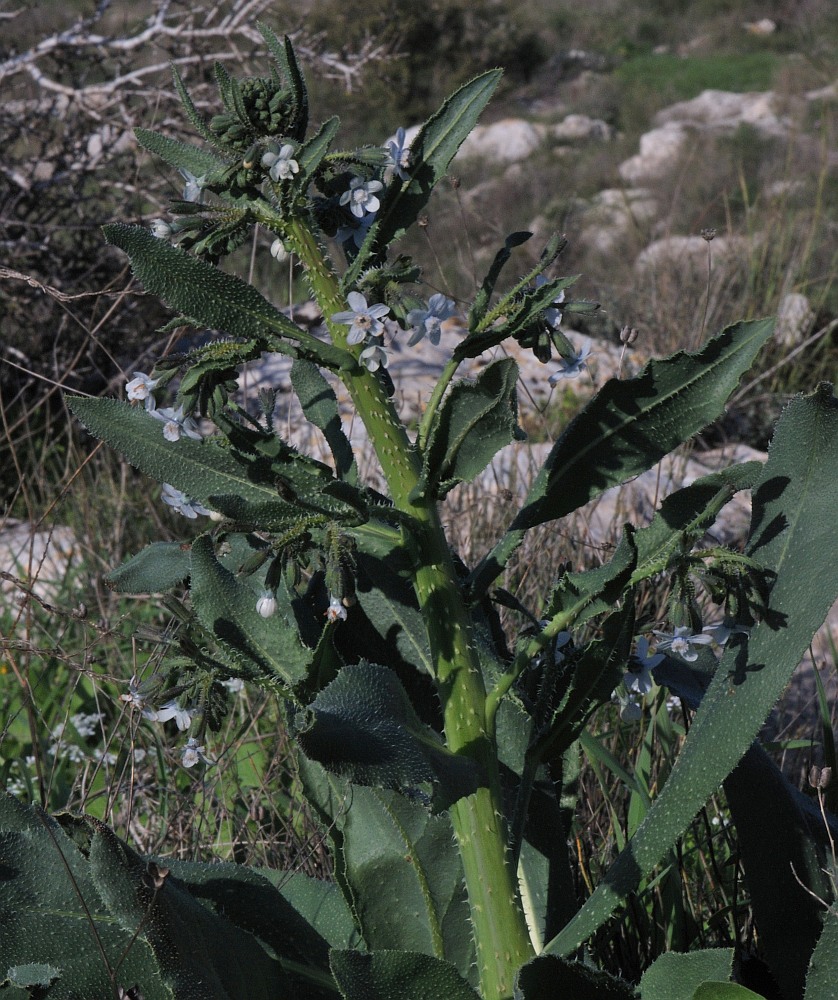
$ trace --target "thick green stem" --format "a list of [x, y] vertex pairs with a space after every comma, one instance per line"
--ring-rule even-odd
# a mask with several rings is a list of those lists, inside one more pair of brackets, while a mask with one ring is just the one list
[[[380, 381], [362, 367], [340, 373], [377, 454], [395, 506], [412, 517], [416, 528], [406, 540], [416, 559], [415, 590], [427, 627], [436, 674], [437, 688], [442, 704], [448, 749], [476, 760], [486, 783], [477, 792], [456, 802], [449, 810], [463, 862], [475, 938], [482, 997], [486, 1000], [504, 1000], [512, 996], [514, 972], [533, 955], [524, 915], [518, 903], [516, 877], [508, 857], [496, 752], [487, 728], [485, 710], [486, 693], [467, 614], [436, 505], [412, 501], [410, 494], [419, 481], [422, 463]], [[347, 327], [331, 324], [330, 316], [346, 308], [336, 277], [327, 266], [310, 230], [298, 220], [282, 223], [285, 243], [301, 259], [336, 346], [346, 347]]]

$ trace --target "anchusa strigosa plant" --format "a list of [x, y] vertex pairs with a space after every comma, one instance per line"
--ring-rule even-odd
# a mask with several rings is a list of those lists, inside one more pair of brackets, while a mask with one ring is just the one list
[[[669, 852], [702, 804], [735, 769], [754, 767], [752, 741], [838, 592], [834, 471], [838, 461], [838, 409], [827, 385], [789, 405], [767, 459], [706, 476], [666, 498], [648, 526], [626, 526], [609, 562], [590, 570], [556, 567], [556, 581], [539, 608], [524, 608], [497, 583], [528, 530], [553, 522], [640, 473], [712, 421], [773, 330], [770, 319], [736, 323], [693, 352], [651, 362], [636, 378], [608, 381], [559, 436], [508, 529], [476, 565], [467, 567], [446, 541], [437, 505], [455, 486], [476, 478], [500, 449], [519, 440], [516, 363], [502, 352], [472, 381], [456, 378], [462, 363], [514, 340], [536, 354], [553, 382], [580, 374], [588, 358], [561, 333], [562, 315], [588, 306], [569, 297], [574, 278], [548, 277], [565, 243], [557, 234], [527, 272], [501, 284], [527, 232], [506, 239], [467, 309], [438, 293], [422, 298], [419, 269], [398, 249], [499, 83], [497, 70], [478, 77], [454, 93], [406, 145], [403, 129], [384, 147], [340, 150], [336, 117], [310, 128], [305, 84], [291, 45], [261, 28], [274, 62], [270, 77], [238, 81], [216, 68], [223, 112], [204, 119], [176, 73], [175, 84], [200, 146], [138, 129], [138, 141], [187, 179], [185, 195], [151, 228], [111, 224], [106, 239], [129, 255], [137, 278], [176, 312], [173, 324], [222, 334], [129, 380], [126, 400], [68, 398], [79, 421], [163, 486], [163, 501], [201, 528], [189, 542], [153, 543], [110, 575], [111, 587], [127, 593], [177, 592], [181, 677], [156, 696], [136, 690], [141, 715], [189, 730], [182, 766], [210, 770], [231, 678], [279, 693], [298, 745], [304, 794], [330, 831], [336, 882], [322, 884], [299, 874], [282, 889], [266, 874], [223, 865], [144, 860], [92, 821], [61, 845], [101, 933], [111, 992], [136, 983], [145, 997], [432, 997], [441, 1000], [632, 997], [639, 987], [596, 970], [596, 955], [579, 951]], [[587, 722], [614, 695], [637, 708], [657, 679], [696, 711], [673, 772], [631, 841], [586, 902], [576, 898], [567, 843], [569, 773]], [[795, 791], [780, 784], [760, 800], [748, 779], [739, 788], [743, 813], [760, 816], [783, 800], [791, 836], [772, 841], [775, 862], [805, 826], [812, 861], [771, 891], [801, 916], [794, 945], [783, 945], [775, 905], [757, 914], [772, 970], [785, 996], [811, 982], [836, 960], [834, 915], [818, 944], [831, 887], [817, 863], [824, 845]], [[256, 227], [271, 235], [273, 257], [293, 255], [323, 316], [325, 338], [297, 325], [254, 287], [217, 267]], [[284, 442], [273, 421], [274, 393], [262, 393], [255, 413], [235, 396], [240, 367], [276, 351], [293, 359], [290, 380], [306, 418], [323, 432], [333, 460], [318, 461]], [[459, 309], [467, 325], [410, 432], [397, 411], [387, 368], [389, 337], [438, 342], [440, 327]], [[713, 950], [694, 963], [667, 954], [643, 977], [641, 996], [665, 996], [667, 977], [677, 977], [683, 995], [732, 978], [732, 950]], [[753, 526], [744, 553], [706, 544], [706, 532], [727, 502], [741, 489], [753, 490]], [[365, 485], [341, 421], [333, 380], [343, 383], [380, 466], [386, 492]], [[44, 950], [24, 919], [3, 945], [12, 965], [46, 962], [68, 981], [69, 957]], [[669, 632], [636, 617], [635, 588], [658, 577], [670, 582]], [[3, 826], [41, 836], [33, 816], [6, 802]], [[767, 876], [756, 856], [746, 864], [756, 905]], [[522, 623], [517, 635], [503, 633], [498, 606], [514, 609]], [[33, 875], [35, 900], [74, 911], [73, 899], [53, 900]], [[708, 600], [721, 607], [710, 623], [702, 618]], [[92, 961], [72, 976], [103, 975]]]

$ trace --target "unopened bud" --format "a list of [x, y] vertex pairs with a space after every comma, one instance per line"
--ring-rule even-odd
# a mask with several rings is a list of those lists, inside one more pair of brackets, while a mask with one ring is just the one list
[[832, 767], [820, 768], [814, 764], [809, 770], [808, 779], [810, 787], [821, 790], [827, 788], [831, 781]]
[[638, 338], [640, 332], [635, 328], [626, 325], [621, 330], [619, 336], [620, 342], [626, 345], [633, 345]]

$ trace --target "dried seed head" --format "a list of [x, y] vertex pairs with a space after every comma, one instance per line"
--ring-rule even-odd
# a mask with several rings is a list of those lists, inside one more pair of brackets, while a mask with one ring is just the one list
[[639, 331], [635, 328], [626, 325], [621, 329], [619, 337], [621, 343], [628, 345], [634, 344], [639, 335]]
[[701, 236], [705, 241], [710, 242], [714, 239], [717, 234], [717, 230], [714, 228], [703, 228], [700, 233]]

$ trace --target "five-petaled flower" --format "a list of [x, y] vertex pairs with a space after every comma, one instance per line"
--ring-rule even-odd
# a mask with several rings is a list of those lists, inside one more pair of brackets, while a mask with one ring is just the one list
[[334, 622], [338, 620], [345, 621], [347, 618], [347, 609], [338, 597], [331, 595], [330, 602], [325, 614], [329, 622]]
[[206, 756], [205, 747], [199, 744], [197, 738], [191, 737], [188, 741], [182, 752], [181, 760], [183, 767], [188, 768], [194, 767], [199, 761], [211, 766], [214, 762]]
[[404, 127], [398, 127], [394, 139], [389, 140], [385, 147], [388, 155], [386, 170], [403, 181], [408, 180], [409, 176], [408, 172], [411, 162], [411, 153], [409, 148], [406, 144], [406, 135]]
[[277, 601], [274, 593], [268, 590], [264, 590], [257, 601], [256, 606], [257, 613], [262, 617], [266, 619], [272, 617], [275, 613], [277, 609]]
[[181, 491], [165, 482], [162, 486], [161, 499], [168, 505], [174, 508], [177, 512], [190, 519], [196, 519], [198, 515], [210, 515], [211, 511], [195, 500], [190, 499]]
[[163, 434], [165, 439], [171, 442], [177, 442], [183, 434], [195, 440], [202, 440], [196, 421], [190, 416], [184, 414], [182, 404], [177, 410], [167, 407], [151, 410], [151, 415], [164, 422]]
[[672, 634], [653, 629], [654, 634], [658, 639], [656, 649], [661, 650], [669, 650], [688, 662], [697, 660], [698, 652], [693, 646], [708, 645], [713, 641], [711, 635], [702, 633], [692, 635], [688, 626], [677, 626]]
[[292, 157], [295, 151], [290, 142], [282, 145], [278, 152], [266, 152], [263, 156], [261, 161], [263, 166], [270, 168], [269, 175], [274, 182], [290, 179], [299, 172], [299, 163]]
[[587, 360], [591, 353], [591, 348], [590, 344], [585, 344], [578, 353], [569, 358], [562, 358], [559, 362], [560, 368], [548, 380], [550, 385], [553, 386], [561, 379], [578, 377], [587, 366]]
[[142, 401], [146, 410], [150, 412], [155, 409], [155, 402], [152, 392], [159, 380], [151, 378], [143, 372], [133, 372], [134, 378], [126, 383], [126, 395], [128, 400], [132, 402], [137, 402]]
[[352, 214], [359, 219], [363, 218], [366, 214], [377, 212], [380, 207], [380, 202], [376, 194], [383, 189], [383, 183], [377, 180], [366, 181], [360, 177], [353, 177], [350, 182], [350, 188], [340, 196], [340, 205], [348, 205]]
[[435, 345], [439, 344], [442, 322], [450, 318], [455, 312], [455, 302], [440, 293], [435, 293], [429, 299], [427, 309], [414, 309], [409, 311], [407, 315], [407, 322], [413, 328], [413, 332], [408, 342], [408, 346], [412, 346], [427, 336], [431, 343]]
[[384, 328], [381, 319], [391, 311], [387, 305], [380, 303], [369, 306], [364, 295], [356, 291], [348, 292], [347, 300], [351, 310], [334, 313], [331, 318], [332, 322], [351, 326], [346, 340], [349, 345], [355, 345], [365, 341], [368, 337], [380, 335]]

